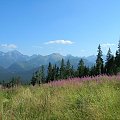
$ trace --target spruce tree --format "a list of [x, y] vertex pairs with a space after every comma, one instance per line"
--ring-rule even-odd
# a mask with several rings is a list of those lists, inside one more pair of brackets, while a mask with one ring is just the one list
[[55, 80], [58, 80], [60, 76], [59, 75], [59, 71], [60, 71], [59, 67], [56, 66], [56, 71], [55, 76]]
[[69, 60], [67, 60], [66, 69], [66, 74], [65, 75], [66, 79], [71, 77], [71, 65]]
[[117, 73], [120, 72], [120, 39], [118, 45], [118, 50], [116, 52], [115, 62], [116, 66], [116, 71]]
[[71, 68], [71, 76], [72, 78], [76, 77], [75, 74], [75, 70], [73, 66]]
[[84, 61], [81, 59], [78, 64], [78, 70], [77, 68], [78, 73], [78, 77], [83, 77], [84, 76], [84, 72], [85, 68]]
[[110, 47], [109, 49], [106, 57], [105, 70], [106, 74], [107, 74], [111, 75], [115, 73], [115, 64], [114, 55], [113, 57]]
[[35, 73], [34, 73], [31, 80], [31, 83], [34, 87], [37, 81], [37, 79]]
[[50, 82], [52, 79], [52, 64], [49, 62], [47, 73], [47, 82]]
[[111, 59], [112, 55], [111, 49], [109, 48], [106, 58], [106, 61], [109, 61]]
[[61, 62], [60, 73], [60, 79], [64, 79], [65, 77], [65, 63], [63, 58]]
[[84, 72], [84, 76], [89, 76], [90, 72], [89, 67], [86, 67], [85, 65]]
[[95, 65], [91, 67], [90, 70], [90, 76], [95, 76], [96, 74], [96, 66]]
[[45, 83], [46, 79], [45, 78], [45, 69], [43, 64], [41, 67], [41, 72], [40, 70], [41, 74], [41, 83]]
[[96, 74], [98, 75], [103, 73], [103, 62], [102, 55], [103, 57], [101, 47], [99, 43], [98, 49], [98, 53], [96, 61]]
[[118, 53], [120, 56], [120, 41], [119, 39], [118, 46]]
[[51, 81], [53, 81], [57, 78], [55, 78], [56, 74], [56, 63], [52, 68], [51, 77]]

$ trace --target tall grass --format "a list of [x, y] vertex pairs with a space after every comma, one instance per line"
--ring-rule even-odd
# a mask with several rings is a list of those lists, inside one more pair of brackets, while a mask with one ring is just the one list
[[112, 77], [104, 76], [97, 76], [99, 77], [90, 78], [90, 77], [79, 79], [81, 78], [76, 78], [72, 79], [53, 82], [39, 86], [31, 87], [33, 86], [25, 87], [20, 87], [16, 89], [12, 90], [1, 90], [0, 93], [0, 108], [1, 112], [0, 115], [1, 115], [0, 119], [7, 120], [119, 120], [120, 118], [120, 77], [118, 76], [110, 76]]

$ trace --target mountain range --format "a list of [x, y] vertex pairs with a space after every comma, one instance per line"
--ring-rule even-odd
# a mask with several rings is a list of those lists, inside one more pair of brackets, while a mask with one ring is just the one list
[[0, 81], [6, 80], [10, 80], [12, 77], [13, 76], [20, 76], [22, 81], [24, 81], [25, 82], [30, 80], [33, 74], [41, 65], [45, 65], [47, 70], [47, 66], [50, 61], [53, 64], [57, 64], [57, 66], [60, 66], [60, 63], [63, 57], [64, 61], [65, 59], [65, 62], [69, 59], [71, 63], [74, 67], [75, 68], [77, 68], [78, 63], [81, 58], [84, 60], [85, 64], [85, 65], [90, 67], [95, 64], [96, 56], [94, 55], [86, 57], [75, 57], [71, 55], [64, 56], [58, 53], [54, 53], [49, 55], [44, 56], [40, 55], [31, 55], [33, 56], [24, 55], [18, 51], [17, 50], [11, 51], [5, 53], [0, 51]]

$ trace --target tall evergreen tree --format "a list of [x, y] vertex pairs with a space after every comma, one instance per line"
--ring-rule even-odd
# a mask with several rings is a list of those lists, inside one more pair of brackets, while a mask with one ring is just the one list
[[38, 85], [39, 83], [39, 86], [42, 82], [41, 80], [42, 78], [42, 74], [40, 68], [39, 70], [35, 72], [36, 80]]
[[53, 73], [52, 68], [52, 64], [49, 62], [47, 73], [47, 81], [45, 82], [50, 82], [52, 79], [52, 71]]
[[57, 69], [56, 65], [57, 64], [53, 65], [51, 75], [51, 81], [57, 80], [56, 79], [56, 73]]
[[120, 39], [118, 45], [118, 50], [116, 52], [115, 62], [116, 66], [116, 71], [119, 72], [120, 72]]
[[60, 76], [59, 75], [59, 71], [60, 71], [59, 67], [56, 66], [55, 79], [56, 80], [58, 80]]
[[120, 56], [120, 41], [119, 39], [118, 46], [118, 53]]
[[91, 67], [90, 70], [90, 76], [95, 76], [96, 74], [96, 66], [95, 65]]
[[89, 76], [90, 75], [90, 71], [88, 66], [87, 68], [85, 65], [84, 72], [84, 76]]
[[73, 66], [71, 68], [71, 75], [72, 79], [73, 77], [77, 77], [75, 74], [75, 70]]
[[63, 58], [61, 62], [60, 73], [60, 79], [64, 79], [65, 77], [65, 63]]
[[78, 77], [83, 77], [84, 76], [84, 72], [85, 68], [84, 61], [81, 59], [79, 62], [77, 72], [78, 70]]
[[106, 58], [106, 61], [109, 61], [111, 59], [112, 55], [111, 49], [109, 48]]
[[110, 47], [109, 49], [106, 57], [105, 70], [106, 73], [111, 75], [115, 73], [115, 64], [114, 55], [113, 57]]
[[41, 67], [41, 72], [40, 70], [41, 74], [41, 83], [45, 83], [46, 79], [45, 78], [45, 69], [43, 64]]
[[36, 74], [34, 72], [31, 80], [31, 83], [34, 87], [37, 82]]
[[99, 43], [98, 49], [98, 53], [96, 61], [96, 74], [98, 75], [103, 73], [103, 66], [104, 68], [103, 62], [102, 55], [103, 57], [101, 47]]
[[70, 77], [71, 77], [71, 65], [69, 60], [68, 59], [66, 66], [66, 75], [65, 73], [66, 77], [65, 75], [66, 79]]
[[42, 65], [39, 70], [34, 73], [32, 78], [31, 83], [34, 87], [35, 84], [39, 84], [40, 86], [40, 84], [45, 82], [45, 75], [44, 66]]

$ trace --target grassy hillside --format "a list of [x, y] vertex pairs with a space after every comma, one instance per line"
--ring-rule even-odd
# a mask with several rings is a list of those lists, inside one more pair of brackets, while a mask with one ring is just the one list
[[53, 82], [39, 86], [31, 87], [33, 86], [24, 87], [20, 87], [16, 89], [12, 90], [0, 90], [0, 108], [1, 112], [0, 115], [0, 119], [7, 120], [116, 120], [120, 119], [120, 77], [118, 76], [114, 76], [110, 77], [106, 76], [99, 76], [101, 77], [89, 78], [85, 78], [81, 79], [77, 78], [66, 80], [61, 81]]

